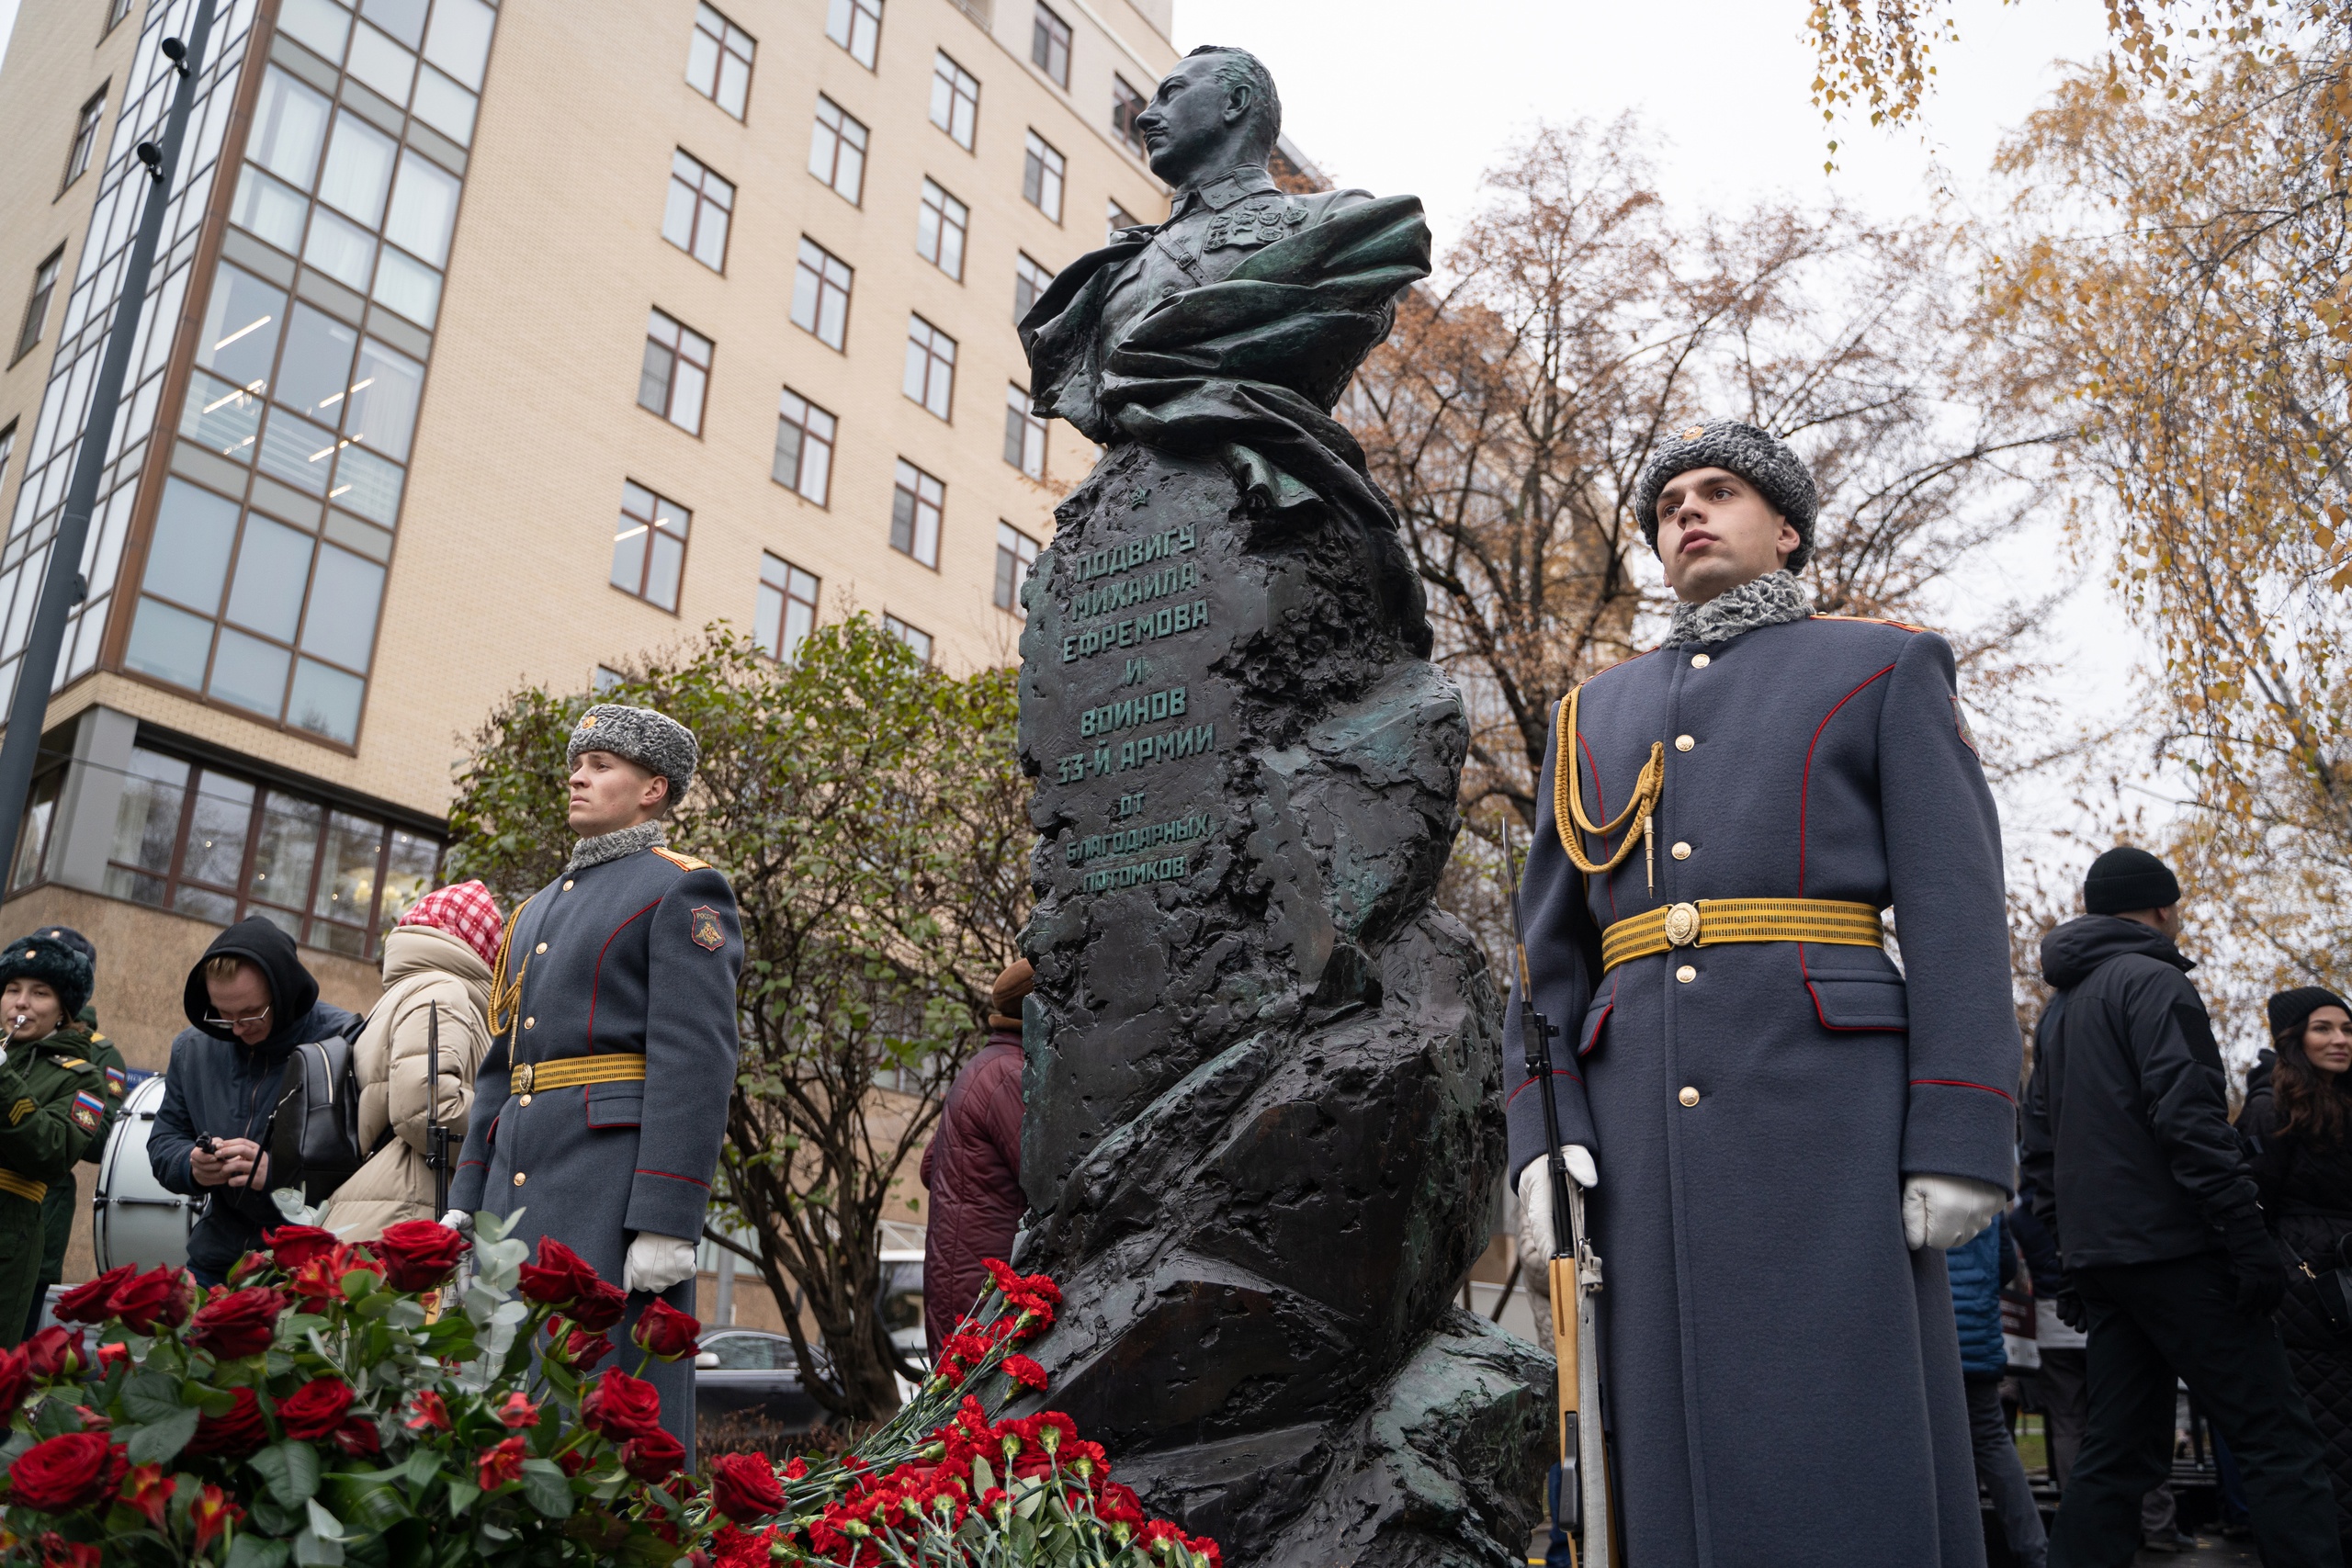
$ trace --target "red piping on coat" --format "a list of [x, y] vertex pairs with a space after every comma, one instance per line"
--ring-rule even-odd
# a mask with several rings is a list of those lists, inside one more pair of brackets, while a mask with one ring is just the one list
[[[1515, 1100], [1518, 1094], [1536, 1083], [1536, 1079], [1531, 1076], [1510, 1092], [1507, 1099], [1507, 1106]], [[1553, 1077], [1564, 1077], [1581, 1085], [1582, 1080], [1579, 1076], [1566, 1069], [1555, 1067], [1553, 1071]]]
[[590, 1055], [594, 1054], [594, 1016], [600, 991], [602, 964], [613, 941], [631, 923], [650, 910], [658, 908], [662, 900], [658, 898], [641, 908], [615, 929], [600, 950], [597, 963], [592, 974], [591, 999], [587, 1021], [585, 1043]]
[[[1597, 762], [1580, 731], [1576, 738], [1577, 745], [1590, 767], [1597, 811], [1603, 819], [1607, 819], [1605, 795]], [[1604, 877], [1604, 892], [1609, 900], [1612, 923], [1617, 913], [1613, 892], [1613, 873]], [[1611, 852], [1606, 835], [1600, 835], [1600, 854], [1606, 857]], [[1577, 830], [1577, 825], [1571, 822], [1571, 830]], [[1627, 832], [1634, 830], [1629, 826]]]
[[1821, 720], [1809, 745], [1801, 787], [1800, 807], [1800, 858], [1797, 883], [1797, 897], [1804, 897], [1808, 820], [1810, 768], [1821, 734], [1844, 705], [1870, 685], [1893, 671], [1897, 667], [1892, 662], [1850, 690]]
[[1911, 1080], [1911, 1087], [1929, 1086], [1934, 1087], [1962, 1087], [1993, 1094], [2006, 1100], [2013, 1100], [2013, 1097], [2002, 1089], [1968, 1081], [1928, 1078]]
[[655, 1169], [639, 1168], [633, 1173], [637, 1175], [652, 1176], [686, 1182], [708, 1190], [710, 1184], [694, 1178]]

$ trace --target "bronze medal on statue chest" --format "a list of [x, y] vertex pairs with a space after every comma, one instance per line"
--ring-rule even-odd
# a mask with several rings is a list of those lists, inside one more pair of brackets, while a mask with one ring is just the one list
[[1252, 198], [1215, 214], [1208, 222], [1203, 248], [1215, 249], [1228, 245], [1266, 245], [1284, 238], [1305, 220], [1305, 210], [1289, 206], [1280, 196], [1269, 194]]

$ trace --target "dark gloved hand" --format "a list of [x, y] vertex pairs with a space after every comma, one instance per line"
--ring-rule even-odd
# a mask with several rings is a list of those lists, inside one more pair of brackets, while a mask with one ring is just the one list
[[2060, 1322], [2069, 1328], [2077, 1332], [2086, 1332], [2087, 1325], [2087, 1312], [2080, 1294], [2070, 1285], [2063, 1285], [2053, 1299], [2053, 1310]]
[[2238, 1310], [2256, 1318], [2268, 1318], [2278, 1308], [2286, 1291], [2288, 1260], [2267, 1229], [2258, 1224], [2238, 1223], [2226, 1226], [2223, 1235], [2234, 1287], [2234, 1303]]

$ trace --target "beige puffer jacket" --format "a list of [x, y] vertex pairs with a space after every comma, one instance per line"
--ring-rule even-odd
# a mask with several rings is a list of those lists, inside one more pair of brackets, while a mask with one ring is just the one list
[[387, 988], [370, 1013], [355, 1047], [355, 1069], [360, 1088], [358, 1133], [362, 1148], [373, 1146], [390, 1124], [397, 1134], [333, 1194], [322, 1223], [349, 1241], [372, 1240], [392, 1223], [435, 1218], [434, 1173], [425, 1161], [429, 1020], [438, 1010], [439, 1076], [438, 1117], [449, 1131], [448, 1146], [453, 1166], [467, 1129], [477, 1069], [489, 1046], [487, 1011], [492, 976], [489, 967], [466, 942], [433, 926], [396, 926], [385, 941], [383, 975]]

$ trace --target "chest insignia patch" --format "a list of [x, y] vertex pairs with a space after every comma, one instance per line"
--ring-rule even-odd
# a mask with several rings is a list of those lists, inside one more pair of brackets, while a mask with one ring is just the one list
[[1974, 736], [1969, 723], [1964, 707], [1957, 694], [1953, 694], [1951, 698], [1957, 731], [1960, 739], [1973, 753], [1981, 754]]
[[18, 1100], [11, 1108], [8, 1116], [9, 1124], [13, 1126], [19, 1123], [37, 1108], [35, 1101], [28, 1098]]
[[81, 1091], [76, 1094], [70, 1111], [71, 1118], [76, 1126], [86, 1132], [96, 1132], [105, 1114], [105, 1105], [98, 1097], [86, 1091]]
[[1264, 245], [1285, 238], [1305, 221], [1305, 209], [1288, 205], [1279, 195], [1265, 194], [1227, 209], [1211, 217], [1204, 240], [1204, 251], [1228, 245]]
[[113, 1098], [121, 1098], [126, 1091], [127, 1082], [125, 1070], [114, 1067], [104, 1068], [107, 1094]]
[[715, 909], [707, 906], [696, 906], [690, 912], [690, 938], [696, 945], [717, 953], [724, 945], [725, 938], [723, 929]]

